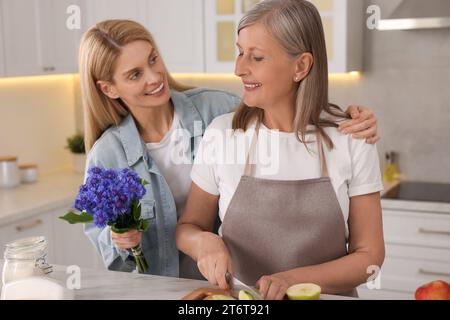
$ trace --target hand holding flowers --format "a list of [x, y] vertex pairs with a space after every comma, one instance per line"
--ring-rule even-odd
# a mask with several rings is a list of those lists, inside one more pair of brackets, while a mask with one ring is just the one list
[[89, 223], [93, 222], [97, 227], [102, 228], [109, 225], [113, 234], [123, 234], [128, 233], [136, 236], [135, 232], [139, 232], [139, 242], [133, 241], [138, 244], [131, 248], [139, 272], [144, 273], [148, 271], [148, 266], [142, 251], [140, 243], [140, 233], [146, 232], [149, 226], [149, 221], [141, 218], [141, 208], [140, 201], [146, 193], [144, 186], [149, 184], [139, 177], [135, 172], [128, 168], [120, 169], [105, 169], [98, 167], [93, 167], [88, 170], [88, 176], [85, 184], [82, 185], [76, 198], [74, 208], [81, 212], [79, 215], [71, 211], [59, 218], [67, 221], [72, 224], [77, 223]]

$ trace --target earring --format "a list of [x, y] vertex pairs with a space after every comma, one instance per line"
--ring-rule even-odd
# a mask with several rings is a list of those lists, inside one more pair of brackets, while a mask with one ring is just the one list
[[298, 82], [299, 80], [298, 76], [297, 78], [296, 76], [294, 79], [295, 82]]

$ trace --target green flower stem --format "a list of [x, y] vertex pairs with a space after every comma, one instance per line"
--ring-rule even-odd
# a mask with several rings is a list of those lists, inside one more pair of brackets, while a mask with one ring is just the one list
[[133, 255], [135, 259], [137, 267], [139, 273], [147, 273], [148, 271], [148, 265], [142, 251], [141, 245], [139, 243], [138, 245], [131, 249]]

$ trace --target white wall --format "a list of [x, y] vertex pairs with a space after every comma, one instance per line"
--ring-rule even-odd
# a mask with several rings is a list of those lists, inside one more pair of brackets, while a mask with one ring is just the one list
[[0, 79], [0, 156], [12, 155], [19, 157], [19, 163], [37, 163], [42, 174], [60, 170], [71, 166], [71, 155], [65, 147], [67, 137], [75, 133], [75, 122], [74, 77], [70, 75], [25, 78]]
[[[371, 106], [380, 119], [379, 128], [382, 138], [377, 145], [381, 156], [389, 149], [399, 152], [400, 169], [406, 179], [420, 181], [450, 182], [450, 28], [446, 29], [399, 31], [377, 31], [365, 30], [364, 55], [364, 69], [360, 80], [355, 82], [341, 83], [335, 81], [330, 83], [330, 96], [333, 101], [341, 105], [356, 103]], [[383, 0], [366, 0], [367, 5], [378, 4], [381, 8], [382, 17], [387, 17], [399, 1]]]

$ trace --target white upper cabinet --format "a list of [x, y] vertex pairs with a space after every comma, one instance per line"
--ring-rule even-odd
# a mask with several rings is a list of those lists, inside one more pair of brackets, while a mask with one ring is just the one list
[[148, 17], [146, 25], [153, 35], [168, 69], [171, 72], [185, 73], [204, 72], [204, 63], [203, 20], [203, 0], [148, 0]]
[[364, 1], [358, 0], [310, 0], [318, 9], [321, 14], [327, 48], [328, 66], [330, 73], [342, 73], [354, 71], [360, 71], [362, 68], [362, 41], [363, 31], [365, 27], [364, 22], [364, 11], [363, 9]]
[[[4, 76], [5, 74], [4, 61], [4, 57], [3, 32], [3, 25], [0, 21], [0, 77]], [[0, 18], [2, 18], [2, 4], [0, 1]]]
[[109, 19], [127, 19], [136, 21], [142, 24], [146, 24], [147, 14], [148, 3], [152, 1], [142, 0], [87, 0], [87, 13], [89, 26], [101, 21]]
[[78, 53], [79, 43], [83, 32], [86, 27], [86, 20], [84, 15], [85, 9], [85, 2], [77, 0], [39, 0], [38, 15], [40, 18], [39, 25], [41, 33], [40, 49], [42, 70], [46, 73], [73, 73], [78, 71]]
[[[205, 72], [204, 37], [204, 0], [65, 0], [0, 0], [0, 32], [0, 55], [0, 76], [24, 76], [49, 74], [72, 73], [78, 72], [78, 53], [79, 43], [83, 32], [96, 23], [108, 19], [129, 19], [139, 22], [149, 29], [154, 36], [169, 71], [181, 73]], [[79, 13], [80, 29], [73, 29], [73, 16]]]
[[[364, 16], [363, 6], [365, 1], [357, 0], [310, 0], [318, 9], [321, 15], [325, 34], [329, 67], [329, 73], [340, 73], [361, 70], [362, 62], [362, 34], [365, 27], [363, 20]], [[234, 71], [234, 64], [237, 53], [235, 45], [237, 38], [237, 30], [238, 24], [244, 13], [260, 0], [206, 0], [205, 5], [205, 38], [206, 72], [221, 72], [230, 73]]]
[[[3, 41], [0, 45], [0, 73], [9, 76], [50, 74], [59, 73], [76, 73], [79, 41], [83, 32], [98, 21], [115, 18], [135, 20], [147, 27], [154, 36], [169, 71], [176, 73], [233, 73], [236, 56], [237, 27], [242, 15], [261, 0], [84, 0], [0, 0], [0, 15]], [[364, 27], [364, 19], [363, 0], [310, 0], [317, 6], [321, 14], [326, 38], [330, 73], [337, 73], [361, 70], [362, 52], [362, 34]], [[67, 10], [73, 4], [80, 8], [81, 29], [72, 30], [66, 26], [73, 12]]]
[[257, 0], [205, 0], [205, 44], [206, 66], [206, 71], [210, 73], [234, 73], [234, 68], [235, 60], [238, 52], [236, 48], [237, 34], [237, 30], [238, 24], [244, 13], [248, 11], [252, 6], [261, 1]]
[[82, 17], [85, 2], [81, 0], [18, 0], [10, 1], [2, 0], [1, 5], [2, 24], [4, 39], [4, 58], [5, 72], [7, 76], [21, 76], [51, 74], [72, 73], [77, 72], [77, 61], [79, 40], [83, 29], [72, 29], [68, 27], [67, 21], [72, 14], [67, 12], [69, 6], [77, 5], [79, 9], [80, 27], [84, 25]]
[[35, 11], [38, 7], [38, 0], [15, 0], [13, 1], [3, 0], [1, 4], [1, 21], [3, 29], [4, 41], [5, 74], [9, 76], [32, 75], [42, 74], [41, 64], [40, 39], [38, 24], [38, 18]]
[[97, 0], [93, 1], [89, 1], [87, 7], [87, 18], [89, 25], [108, 19], [128, 19], [136, 21], [144, 25], [153, 35], [168, 69], [172, 72], [204, 72], [203, 37], [203, 0], [131, 0], [126, 1], [120, 0]]

